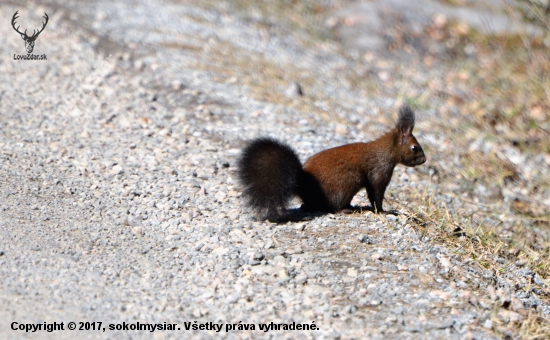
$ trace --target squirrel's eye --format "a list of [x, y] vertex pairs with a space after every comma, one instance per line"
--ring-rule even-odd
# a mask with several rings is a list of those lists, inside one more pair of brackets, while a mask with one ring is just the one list
[[411, 149], [413, 152], [417, 152], [419, 150], [418, 146], [414, 145], [411, 147]]

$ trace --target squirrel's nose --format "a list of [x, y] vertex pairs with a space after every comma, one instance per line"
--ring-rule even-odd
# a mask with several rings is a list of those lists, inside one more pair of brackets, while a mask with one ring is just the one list
[[427, 159], [426, 156], [422, 156], [420, 159], [419, 165], [425, 163]]

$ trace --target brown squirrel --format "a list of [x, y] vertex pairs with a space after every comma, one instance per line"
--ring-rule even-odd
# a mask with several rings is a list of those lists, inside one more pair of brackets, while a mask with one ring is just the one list
[[402, 164], [411, 167], [423, 164], [426, 158], [422, 148], [412, 133], [415, 122], [415, 116], [411, 107], [405, 106], [400, 109], [398, 122], [394, 128], [376, 140], [366, 143], [354, 143], [328, 149], [315, 154], [302, 165], [297, 155], [291, 147], [274, 139], [265, 137], [252, 140], [243, 151], [238, 162], [238, 177], [243, 189], [243, 195], [249, 205], [264, 218], [275, 221], [279, 220], [289, 200], [297, 194], [303, 201], [302, 209], [306, 211], [335, 212], [351, 208], [350, 201], [361, 188], [365, 188], [373, 210], [379, 213], [384, 212], [382, 204], [385, 191], [391, 179], [395, 165]]

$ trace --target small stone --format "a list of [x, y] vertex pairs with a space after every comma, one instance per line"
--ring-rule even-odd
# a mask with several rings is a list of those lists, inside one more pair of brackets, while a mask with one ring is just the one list
[[291, 248], [286, 250], [285, 253], [289, 255], [296, 254], [301, 254], [303, 253], [303, 249], [301, 247], [297, 247], [295, 248]]
[[337, 125], [335, 129], [335, 133], [340, 135], [344, 135], [347, 134], [347, 130], [345, 126], [341, 125]]
[[417, 333], [421, 331], [421, 327], [418, 325], [410, 325], [406, 327], [405, 326], [405, 330], [412, 333]]
[[284, 267], [284, 266], [288, 265], [288, 263], [287, 259], [280, 255], [278, 255], [273, 258], [273, 264], [276, 266], [280, 267]]
[[475, 295], [471, 294], [473, 295], [469, 296], [467, 301], [474, 306], [477, 306], [478, 302], [478, 298]]
[[390, 214], [387, 214], [386, 217], [387, 220], [393, 222], [397, 221], [398, 219], [398, 217], [394, 215]]
[[485, 272], [484, 270], [483, 276], [484, 278], [489, 279], [493, 278], [494, 276], [494, 272], [491, 270], [486, 270]]
[[358, 274], [357, 269], [356, 269], [352, 267], [347, 269], [347, 276], [353, 277], [357, 277]]
[[545, 286], [545, 282], [541, 279], [539, 275], [535, 273], [533, 276], [533, 282], [538, 285], [541, 286]]
[[264, 259], [265, 257], [266, 256], [262, 253], [256, 252], [255, 254], [254, 252], [253, 258], [252, 256], [253, 260], [260, 261]]
[[488, 303], [484, 300], [478, 300], [478, 304], [483, 308], [488, 310], [492, 309], [492, 308], [491, 304]]
[[294, 97], [303, 96], [304, 94], [302, 89], [299, 83], [293, 82], [295, 83], [290, 84], [288, 88], [286, 89], [285, 94], [290, 97]]
[[236, 293], [229, 295], [226, 300], [229, 303], [235, 303], [239, 300], [240, 296], [240, 294]]
[[274, 244], [272, 240], [270, 239], [265, 243], [264, 248], [265, 249], [269, 249], [274, 248]]
[[524, 259], [516, 261], [516, 266], [521, 267], [519, 266], [523, 266], [528, 263], [528, 260], [527, 259]]
[[144, 68], [144, 64], [143, 60], [140, 59], [140, 60], [135, 61], [134, 64], [134, 68], [139, 71], [143, 70]]
[[304, 274], [300, 274], [295, 277], [296, 284], [305, 284], [307, 282], [308, 276]]
[[504, 322], [512, 322], [516, 323], [522, 320], [523, 320], [523, 316], [520, 314], [516, 312], [507, 310], [500, 310], [497, 314], [498, 317]]
[[435, 328], [440, 329], [444, 329], [452, 327], [455, 323], [455, 320], [451, 318], [447, 319], [440, 324], [436, 326], [435, 327]]
[[110, 172], [111, 175], [118, 175], [123, 173], [124, 171], [124, 169], [119, 165], [114, 165]]
[[441, 264], [444, 268], [449, 268], [451, 266], [451, 262], [449, 257], [440, 256], [439, 260]]
[[172, 84], [172, 89], [175, 90], [180, 90], [182, 87], [182, 85], [180, 81], [178, 80], [174, 80], [173, 82], [172, 80], [171, 86]]
[[493, 328], [493, 324], [491, 320], [489, 319], [488, 319], [483, 323], [483, 327], [487, 329], [491, 329]]
[[366, 235], [362, 234], [358, 237], [359, 242], [368, 244], [372, 244], [372, 240]]
[[472, 294], [471, 291], [467, 290], [466, 290], [462, 292], [460, 296], [465, 300], [467, 301], [471, 298]]
[[450, 293], [439, 290], [433, 290], [435, 291], [431, 291], [429, 294], [433, 296], [436, 296], [443, 300], [447, 300], [451, 298], [451, 294]]
[[299, 223], [295, 225], [294, 229], [297, 231], [303, 231], [305, 228], [305, 223]]
[[213, 254], [221, 256], [227, 254], [229, 251], [229, 249], [225, 247], [218, 247], [212, 250], [212, 252]]
[[513, 296], [511, 299], [510, 309], [514, 311], [522, 310], [525, 308], [523, 302], [517, 298]]
[[344, 312], [348, 314], [353, 314], [357, 311], [357, 307], [354, 305], [348, 305], [344, 308]]

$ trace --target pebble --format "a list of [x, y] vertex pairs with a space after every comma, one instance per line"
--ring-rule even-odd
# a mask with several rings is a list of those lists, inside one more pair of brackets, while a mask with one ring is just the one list
[[488, 319], [483, 322], [483, 327], [487, 329], [492, 329], [493, 326], [493, 322], [490, 320]]
[[447, 319], [440, 324], [436, 326], [435, 327], [435, 328], [440, 329], [444, 329], [452, 327], [455, 323], [455, 320], [451, 318]]
[[387, 220], [393, 222], [397, 221], [398, 220], [398, 216], [393, 215], [391, 214], [387, 214], [386, 217]]
[[290, 97], [299, 97], [304, 96], [304, 93], [300, 84], [295, 82], [289, 85], [285, 92], [286, 95]]

